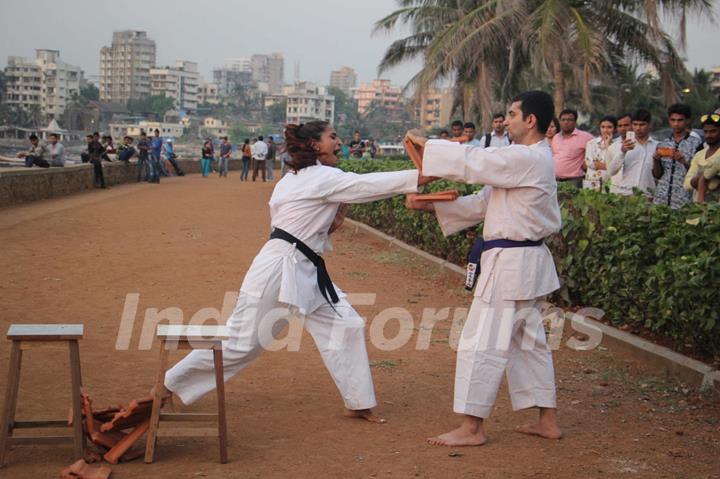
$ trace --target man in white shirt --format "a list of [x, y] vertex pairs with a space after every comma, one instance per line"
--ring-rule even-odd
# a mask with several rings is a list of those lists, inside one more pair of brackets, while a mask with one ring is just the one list
[[503, 147], [511, 145], [509, 136], [505, 130], [505, 115], [502, 113], [495, 113], [492, 122], [492, 132], [485, 134], [481, 142], [481, 146], [484, 148], [493, 147]]
[[509, 147], [486, 149], [439, 140], [428, 140], [409, 135], [414, 142], [425, 145], [422, 168], [423, 174], [462, 182], [486, 185], [480, 192], [449, 202], [422, 203], [408, 200], [407, 206], [414, 209], [434, 211], [444, 235], [453, 234], [484, 221], [480, 276], [458, 347], [455, 381], [454, 411], [464, 416], [460, 428], [427, 440], [432, 445], [455, 446], [479, 446], [487, 441], [483, 421], [490, 415], [500, 385], [506, 371], [513, 409], [539, 408], [539, 422], [517, 428], [519, 432], [557, 440], [562, 434], [557, 421], [556, 396], [552, 355], [546, 341], [542, 318], [537, 308], [537, 300], [560, 287], [552, 255], [542, 240], [560, 230], [561, 222], [553, 157], [544, 134], [554, 115], [553, 98], [545, 92], [531, 91], [519, 95], [513, 102], [505, 124], [515, 143]]
[[263, 140], [263, 136], [259, 136], [257, 141], [252, 145], [252, 157], [254, 166], [253, 171], [252, 181], [255, 182], [258, 175], [258, 170], [260, 170], [263, 182], [266, 182], [266, 171], [265, 162], [268, 151], [268, 146]]
[[476, 128], [474, 123], [470, 122], [467, 122], [464, 124], [463, 135], [470, 140], [465, 144], [472, 146], [481, 146], [481, 142], [476, 138]]
[[617, 193], [623, 195], [632, 195], [634, 187], [650, 195], [656, 187], [656, 181], [652, 173], [654, 162], [653, 158], [659, 142], [650, 136], [650, 131], [652, 118], [650, 111], [643, 109], [639, 109], [632, 115], [632, 128], [634, 139], [628, 134], [620, 146], [619, 150], [615, 150], [614, 156], [610, 164], [609, 173], [614, 176], [622, 170], [622, 178]]
[[[632, 131], [632, 115], [629, 113], [621, 113], [617, 118], [617, 135], [610, 147], [610, 156], [611, 160], [621, 154], [621, 146], [626, 137], [628, 131]], [[611, 179], [610, 192], [616, 194], [621, 194], [622, 172], [622, 165], [619, 165], [619, 169], [613, 173]], [[610, 174], [611, 164], [608, 164], [608, 174]]]
[[59, 141], [59, 135], [55, 133], [50, 133], [48, 140], [48, 152], [50, 156], [50, 166], [55, 167], [64, 167], [65, 163], [65, 150], [63, 145]]

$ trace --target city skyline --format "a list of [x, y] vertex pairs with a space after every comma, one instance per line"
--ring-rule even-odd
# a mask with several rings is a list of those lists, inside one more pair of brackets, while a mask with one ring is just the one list
[[[369, 0], [360, 5], [356, 3], [339, 4], [331, 0], [313, 0], [299, 4], [286, 4], [278, 0], [268, 0], [262, 4], [241, 5], [225, 0], [207, 0], [201, 8], [186, 0], [148, 3], [131, 0], [125, 1], [122, 16], [113, 11], [109, 16], [95, 1], [79, 0], [69, 2], [58, 9], [55, 3], [48, 0], [33, 0], [21, 3], [17, 0], [6, 0], [0, 22], [0, 59], [5, 65], [9, 56], [34, 57], [36, 48], [59, 50], [65, 62], [81, 67], [90, 81], [99, 83], [100, 49], [111, 43], [113, 31], [129, 29], [145, 31], [157, 44], [156, 67], [173, 66], [178, 59], [196, 62], [205, 81], [212, 81], [212, 69], [223, 66], [226, 58], [250, 58], [253, 54], [279, 52], [285, 57], [285, 83], [292, 83], [295, 79], [296, 64], [300, 64], [300, 79], [325, 85], [329, 83], [331, 71], [347, 65], [357, 71], [357, 85], [377, 78], [377, 66], [388, 45], [404, 33], [398, 30], [394, 35], [371, 35], [374, 22], [393, 11], [397, 6], [396, 2], [385, 0]], [[688, 29], [687, 68], [710, 68], [718, 64], [713, 51], [702, 46], [708, 41], [713, 41], [714, 26], [706, 20], [691, 17]], [[404, 85], [420, 67], [420, 62], [403, 64], [382, 75], [396, 85]], [[198, 34], [193, 34], [187, 27], [187, 18], [192, 18], [193, 25], [198, 25]], [[32, 16], [32, 12], [44, 12], [38, 16]], [[30, 27], [34, 35], [25, 35]], [[144, 15], [133, 16], [135, 11]]]

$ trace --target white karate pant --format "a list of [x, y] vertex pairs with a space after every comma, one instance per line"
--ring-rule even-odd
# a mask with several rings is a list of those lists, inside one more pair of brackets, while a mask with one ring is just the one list
[[477, 296], [471, 305], [458, 347], [455, 382], [454, 412], [481, 418], [489, 418], [504, 373], [506, 372], [512, 406], [515, 411], [532, 407], [556, 408], [556, 393], [551, 352], [547, 344], [541, 315], [536, 308], [536, 301], [511, 301], [500, 298], [499, 288], [495, 288], [490, 304]]
[[[337, 313], [326, 303], [303, 318], [304, 326], [313, 338], [325, 364], [342, 396], [346, 408], [353, 410], [368, 409], [376, 406], [376, 402], [365, 341], [364, 321], [343, 297], [335, 306]], [[226, 382], [256, 359], [273, 338], [281, 332], [291, 314], [286, 305], [278, 301], [271, 285], [260, 299], [241, 292], [235, 310], [227, 322], [229, 339], [223, 343], [224, 378]], [[165, 386], [179, 397], [184, 404], [190, 404], [216, 388], [212, 350], [193, 350], [165, 374]]]

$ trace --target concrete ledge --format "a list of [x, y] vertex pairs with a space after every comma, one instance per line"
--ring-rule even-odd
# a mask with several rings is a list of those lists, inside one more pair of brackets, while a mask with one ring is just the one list
[[[701, 388], [720, 387], [720, 371], [702, 362], [683, 355], [672, 350], [577, 313], [566, 312], [564, 316], [565, 320], [563, 326], [566, 333], [574, 330], [583, 332], [592, 327], [603, 335], [600, 344], [614, 351], [644, 362], [672, 377], [690, 385]], [[345, 220], [357, 231], [362, 230], [431, 262], [441, 267], [465, 277], [465, 270], [454, 264], [432, 255], [362, 223], [349, 219]]]
[[[60, 168], [6, 168], [0, 169], [0, 207], [72, 194], [94, 188], [94, 173], [92, 164], [75, 164]], [[137, 160], [132, 160], [129, 164], [119, 161], [103, 162], [103, 175], [107, 186], [136, 182], [137, 174]], [[187, 174], [200, 173], [200, 160], [179, 159], [178, 163], [181, 169]], [[230, 170], [239, 170], [242, 166], [242, 161], [238, 159], [231, 159], [228, 166]]]

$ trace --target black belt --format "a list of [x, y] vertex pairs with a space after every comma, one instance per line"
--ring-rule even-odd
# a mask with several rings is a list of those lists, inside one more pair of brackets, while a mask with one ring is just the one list
[[480, 270], [480, 259], [482, 252], [497, 248], [505, 248], [528, 247], [539, 246], [543, 244], [543, 240], [530, 240], [518, 241], [506, 239], [500, 239], [484, 241], [483, 238], [476, 239], [469, 255], [466, 274], [466, 279], [465, 286], [468, 291], [472, 291], [479, 276]]
[[274, 228], [270, 235], [270, 239], [280, 239], [295, 245], [316, 267], [317, 271], [317, 281], [318, 287], [322, 296], [330, 305], [334, 309], [333, 303], [338, 303], [339, 299], [325, 265], [324, 259], [304, 243], [293, 235], [279, 228]]

